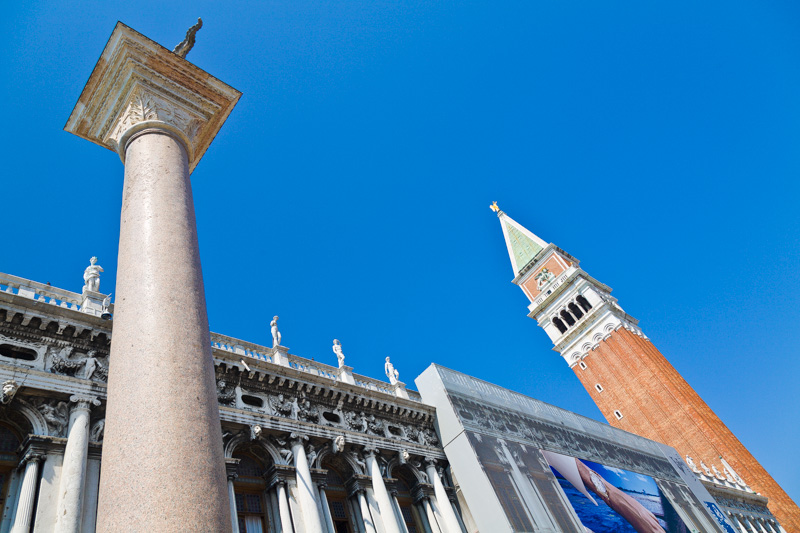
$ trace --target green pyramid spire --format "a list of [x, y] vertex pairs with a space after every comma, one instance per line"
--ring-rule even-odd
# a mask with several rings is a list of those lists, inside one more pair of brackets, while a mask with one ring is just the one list
[[496, 201], [491, 207], [497, 214], [501, 224], [515, 276], [519, 274], [526, 265], [540, 252], [547, 246], [547, 243], [515, 221], [496, 206]]

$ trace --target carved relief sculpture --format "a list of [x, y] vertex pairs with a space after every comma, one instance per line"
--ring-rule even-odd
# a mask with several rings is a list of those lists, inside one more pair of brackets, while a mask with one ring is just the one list
[[64, 435], [68, 422], [69, 412], [69, 408], [67, 403], [63, 401], [53, 400], [43, 400], [36, 406], [45, 420], [52, 434], [60, 437]]
[[6, 380], [2, 385], [2, 391], [0, 394], [0, 404], [6, 405], [10, 403], [17, 392], [19, 390], [20, 386], [15, 380], [11, 379], [12, 380]]
[[537, 282], [537, 289], [540, 290], [548, 283], [554, 278], [554, 274], [547, 269], [548, 268], [543, 268], [534, 278]]

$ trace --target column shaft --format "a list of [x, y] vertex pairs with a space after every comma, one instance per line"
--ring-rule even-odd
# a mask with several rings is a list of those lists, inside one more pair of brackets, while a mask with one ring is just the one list
[[402, 514], [402, 510], [398, 501], [395, 493], [393, 491], [392, 495], [392, 499], [394, 506], [395, 512], [397, 517], [403, 533], [409, 533]]
[[218, 405], [187, 155], [184, 144], [162, 130], [144, 130], [132, 136], [127, 146], [121, 221], [113, 339], [108, 384], [108, 399], [99, 498], [98, 531], [123, 531], [135, 524], [140, 531], [231, 531], [231, 524]]
[[374, 453], [368, 453], [366, 459], [367, 469], [372, 479], [372, 487], [374, 496], [379, 508], [382, 522], [387, 533], [401, 533], [390, 497], [387, 490], [376, 458]]
[[366, 533], [377, 533], [376, 530], [366, 497], [365, 491], [359, 491], [358, 495], [358, 499], [363, 522]]
[[303, 519], [306, 531], [324, 531], [317, 508], [317, 503], [315, 493], [315, 486], [312, 480], [310, 471], [303, 443], [302, 441], [294, 441], [292, 445], [292, 451], [295, 462], [296, 475], [299, 504]]
[[425, 498], [424, 503], [423, 503], [430, 528], [431, 528], [432, 533], [446, 533], [448, 532], [443, 532], [438, 521], [433, 509], [432, 502], [431, 498]]
[[293, 530], [287, 492], [285, 483], [279, 483], [277, 486], [277, 496], [280, 515], [281, 533], [293, 533]]
[[229, 503], [231, 511], [231, 521], [232, 533], [239, 533], [238, 522], [238, 518], [236, 504], [234, 484], [234, 480], [232, 476], [228, 476], [228, 480], [227, 487], [228, 489]]
[[329, 505], [325, 491], [324, 487], [319, 487], [319, 496], [323, 511], [323, 515], [329, 532], [332, 533], [336, 533], [335, 530]]
[[26, 464], [14, 522], [11, 533], [29, 533], [32, 523], [32, 518], [37, 480], [38, 482], [39, 457], [31, 457]]
[[462, 530], [443, 485], [434, 465], [429, 463], [426, 469], [427, 476], [433, 485], [438, 509], [444, 523], [439, 525], [446, 530], [444, 533], [461, 533]]
[[88, 453], [90, 414], [89, 401], [80, 399], [77, 404], [73, 406], [70, 416], [67, 442], [61, 471], [55, 528], [55, 533], [78, 533], [81, 528], [81, 524], [83, 501], [88, 462]]

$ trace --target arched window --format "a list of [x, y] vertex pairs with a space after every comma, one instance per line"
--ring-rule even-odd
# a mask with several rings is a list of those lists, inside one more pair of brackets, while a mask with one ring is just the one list
[[268, 521], [266, 515], [267, 503], [264, 498], [264, 492], [267, 487], [263, 476], [265, 469], [261, 461], [248, 453], [236, 453], [233, 457], [240, 460], [237, 466], [237, 478], [234, 484], [235, 502], [240, 533], [263, 533], [268, 531], [267, 525]]
[[584, 311], [588, 312], [588, 311], [593, 308], [586, 298], [582, 295], [578, 295], [576, 299], [577, 303], [582, 307]]
[[579, 364], [580, 368], [584, 370], [588, 369], [587, 368], [587, 364], [584, 362], [582, 360]]
[[568, 326], [571, 326], [575, 324], [575, 319], [565, 310], [560, 311], [560, 315], [565, 322], [566, 322]]
[[564, 333], [567, 331], [567, 327], [564, 324], [559, 318], [555, 317], [552, 319], [552, 323], [556, 326], [560, 333]]
[[581, 312], [581, 311], [575, 303], [569, 303], [568, 307], [571, 313], [578, 319], [579, 319], [583, 316], [583, 312]]

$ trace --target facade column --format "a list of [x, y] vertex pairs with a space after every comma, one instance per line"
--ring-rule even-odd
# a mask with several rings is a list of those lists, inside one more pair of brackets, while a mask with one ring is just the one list
[[368, 475], [371, 475], [373, 493], [380, 512], [380, 518], [385, 528], [386, 533], [401, 533], [390, 497], [386, 488], [377, 458], [377, 449], [373, 446], [369, 446], [364, 449]]
[[280, 479], [277, 483], [277, 494], [281, 528], [281, 533], [293, 533], [292, 523], [288, 500], [288, 496], [286, 488], [286, 482]]
[[402, 510], [398, 501], [397, 496], [398, 492], [397, 489], [392, 489], [391, 493], [392, 501], [396, 516], [400, 525], [402, 529], [402, 533], [409, 533], [404, 519], [402, 514]]
[[36, 487], [38, 481], [39, 463], [46, 457], [42, 454], [34, 454], [27, 457], [26, 462], [15, 518], [11, 533], [27, 533], [31, 530], [33, 510], [35, 501]]
[[226, 466], [228, 496], [231, 513], [231, 519], [232, 533], [239, 533], [238, 522], [238, 512], [236, 505], [234, 482], [238, 477], [237, 468], [240, 461], [239, 459], [226, 459], [225, 468]]
[[308, 436], [296, 433], [291, 433], [291, 448], [295, 464], [298, 494], [298, 502], [303, 518], [305, 531], [324, 531], [321, 519], [317, 510], [317, 504], [314, 486], [305, 450], [305, 443], [308, 439]]
[[377, 533], [366, 497], [366, 491], [362, 489], [358, 491], [358, 501], [363, 522], [366, 533]]
[[88, 461], [89, 430], [91, 405], [100, 406], [100, 401], [96, 397], [81, 395], [72, 395], [69, 400], [74, 404], [71, 411], [68, 429], [67, 439], [62, 466], [59, 487], [59, 494], [54, 532], [59, 533], [77, 533], [81, 530], [83, 501]]
[[125, 531], [135, 524], [140, 531], [201, 531], [230, 532], [231, 524], [217, 396], [191, 186], [189, 177], [241, 94], [187, 61], [122, 24], [117, 24], [64, 129], [118, 153], [125, 164], [122, 202], [113, 339], [110, 358], [107, 408], [100, 482], [97, 530]]
[[318, 483], [319, 496], [319, 500], [321, 504], [324, 518], [329, 532], [331, 533], [335, 533], [335, 528], [333, 523], [330, 509], [325, 490], [326, 484], [324, 483]]
[[427, 519], [432, 532], [433, 533], [448, 533], [442, 530], [435, 513], [433, 507], [433, 498], [428, 497], [423, 500], [423, 503]]
[[461, 533], [462, 531], [445, 489], [436, 470], [436, 460], [431, 458], [426, 458], [426, 473], [434, 488], [434, 492], [438, 509], [444, 523], [439, 525], [446, 531], [443, 533]]

